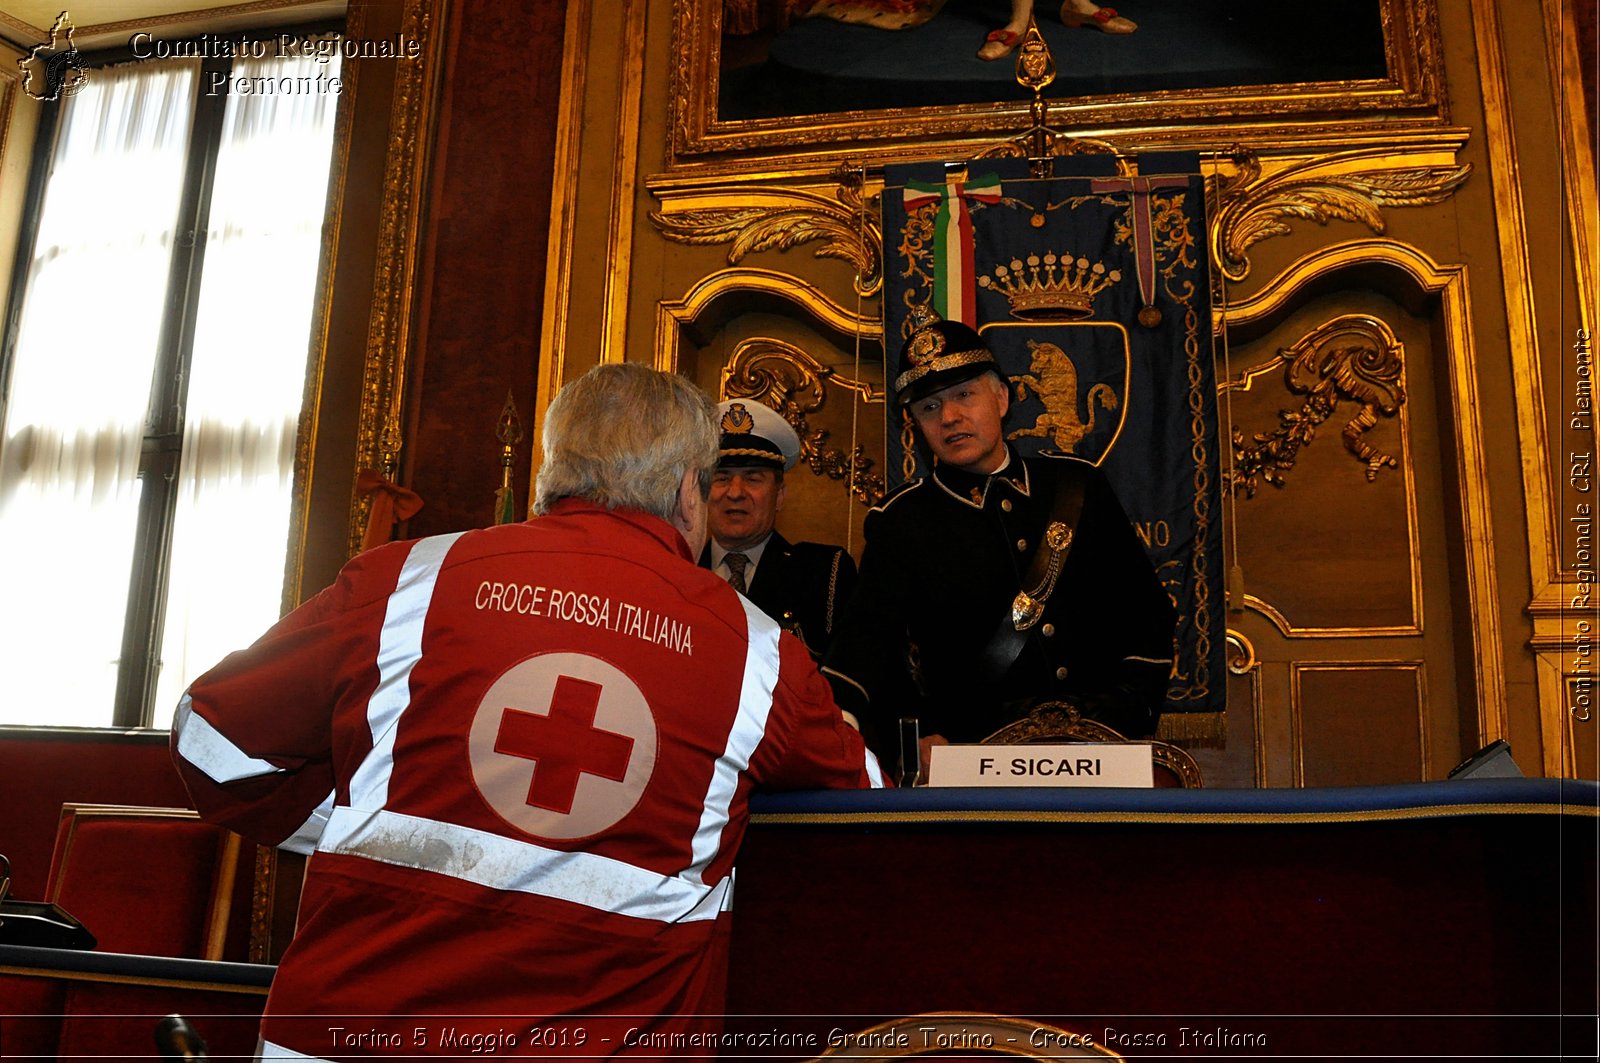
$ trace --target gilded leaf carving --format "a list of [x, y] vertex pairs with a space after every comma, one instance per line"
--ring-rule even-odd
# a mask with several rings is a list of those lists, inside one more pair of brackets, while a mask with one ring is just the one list
[[1295, 219], [1325, 225], [1332, 220], [1355, 221], [1381, 235], [1387, 230], [1382, 208], [1429, 205], [1445, 200], [1466, 181], [1472, 166], [1429, 166], [1305, 175], [1305, 167], [1295, 168], [1259, 182], [1259, 165], [1252, 157], [1242, 164], [1240, 175], [1219, 189], [1220, 215], [1214, 227], [1214, 259], [1227, 279], [1238, 282], [1250, 274], [1248, 249], [1266, 238], [1290, 234]]
[[866, 383], [843, 377], [795, 346], [776, 339], [757, 338], [740, 343], [723, 370], [723, 393], [726, 398], [751, 398], [781, 413], [795, 430], [801, 441], [800, 459], [816, 475], [843, 482], [847, 490], [860, 501], [872, 506], [882, 499], [886, 489], [881, 475], [871, 470], [873, 462], [859, 443], [849, 452], [827, 446], [828, 430], [812, 428], [807, 415], [820, 410], [826, 401], [825, 381], [860, 393], [865, 402], [883, 402], [883, 392]]
[[[875, 295], [882, 283], [881, 249], [882, 237], [877, 195], [863, 196], [861, 171], [842, 169], [834, 173], [840, 182], [832, 199], [800, 190], [778, 190], [775, 194], [754, 196], [748, 192], [731, 194], [730, 198], [757, 199], [750, 203], [649, 213], [649, 218], [666, 239], [690, 245], [729, 244], [728, 262], [735, 265], [752, 253], [769, 250], [786, 251], [807, 243], [820, 243], [815, 257], [843, 260], [856, 271], [855, 288], [863, 296]], [[775, 197], [776, 203], [760, 201]]]
[[1357, 315], [1346, 315], [1321, 325], [1292, 347], [1282, 349], [1277, 359], [1244, 375], [1245, 383], [1227, 387], [1247, 387], [1250, 379], [1282, 364], [1285, 386], [1291, 393], [1307, 396], [1298, 410], [1280, 410], [1278, 427], [1271, 432], [1255, 433], [1248, 442], [1244, 430], [1236, 426], [1232, 430], [1233, 466], [1228, 483], [1232, 491], [1252, 498], [1262, 481], [1282, 489], [1303, 448], [1312, 443], [1320, 426], [1332, 416], [1341, 402], [1354, 401], [1360, 408], [1340, 430], [1345, 449], [1365, 466], [1365, 480], [1374, 483], [1382, 468], [1398, 468], [1399, 459], [1373, 446], [1365, 437], [1379, 422], [1379, 417], [1394, 418], [1406, 401], [1403, 346], [1382, 322]]

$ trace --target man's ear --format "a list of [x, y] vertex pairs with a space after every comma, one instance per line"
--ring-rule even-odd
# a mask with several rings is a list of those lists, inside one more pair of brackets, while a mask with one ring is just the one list
[[676, 523], [692, 522], [696, 509], [705, 503], [700, 493], [698, 475], [694, 469], [686, 469], [681, 479], [676, 501]]
[[780, 512], [783, 508], [786, 496], [786, 479], [783, 472], [779, 471], [777, 475], [777, 483], [775, 493], [775, 510]]
[[1002, 377], [997, 374], [991, 374], [991, 379], [998, 393], [1000, 414], [1003, 419], [1009, 411], [1011, 391], [1009, 383]]
[[697, 470], [689, 469], [683, 474], [677, 496], [673, 524], [684, 537], [692, 553], [697, 556], [704, 547], [707, 539], [709, 507], [700, 490], [700, 480]]

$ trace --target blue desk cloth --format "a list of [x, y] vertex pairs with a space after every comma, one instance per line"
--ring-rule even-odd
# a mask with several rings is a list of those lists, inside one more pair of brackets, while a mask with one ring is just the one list
[[1315, 822], [1353, 819], [1418, 818], [1482, 814], [1559, 814], [1600, 815], [1600, 782], [1564, 779], [1483, 779], [1371, 786], [1298, 789], [1140, 789], [1118, 788], [923, 788], [870, 791], [813, 791], [759, 795], [751, 800], [751, 811], [757, 822], [777, 822], [790, 816], [820, 816], [870, 819], [1003, 819], [1011, 814], [1036, 819], [1042, 814], [1063, 819], [1175, 817], [1252, 822], [1263, 818]]

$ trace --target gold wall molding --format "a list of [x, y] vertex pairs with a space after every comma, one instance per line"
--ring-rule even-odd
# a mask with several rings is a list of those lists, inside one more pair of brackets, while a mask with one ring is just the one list
[[[389, 148], [384, 169], [372, 306], [369, 321], [354, 466], [393, 473], [403, 446], [402, 409], [408, 366], [417, 261], [417, 241], [433, 115], [442, 67], [441, 33], [435, 32], [446, 0], [407, 0], [400, 32], [420, 45], [423, 55], [415, 61], [395, 61], [394, 86], [389, 126]], [[360, 549], [372, 497], [356, 493], [352, 499], [346, 551], [352, 556]], [[356, 38], [364, 35], [368, 8], [358, 4], [352, 9], [347, 34]]]
[[[337, 113], [331, 153], [329, 208], [323, 227], [321, 250], [322, 267], [312, 314], [311, 353], [296, 434], [296, 448], [290, 505], [289, 538], [281, 610], [285, 614], [300, 604], [304, 593], [306, 544], [311, 533], [311, 501], [318, 439], [323, 415], [322, 399], [328, 366], [328, 340], [332, 322], [334, 291], [340, 241], [343, 230], [343, 205], [347, 195], [356, 106], [359, 97], [361, 62], [350, 63], [348, 75], [341, 72], [343, 105]], [[351, 548], [347, 533], [346, 551]]]
[[25, 53], [15, 52], [7, 46], [0, 54], [0, 163], [7, 162], [6, 155], [11, 143], [12, 129], [16, 119], [16, 101], [21, 82], [21, 74], [15, 62]]
[[1472, 647], [1457, 650], [1470, 655], [1474, 689], [1460, 694], [1472, 698], [1477, 710], [1477, 733], [1480, 747], [1505, 736], [1509, 724], [1498, 570], [1493, 547], [1494, 534], [1477, 378], [1477, 360], [1467, 268], [1463, 265], [1440, 265], [1418, 249], [1389, 239], [1369, 239], [1331, 245], [1296, 260], [1251, 298], [1227, 307], [1222, 314], [1226, 329], [1243, 328], [1282, 315], [1303, 292], [1320, 290], [1340, 274], [1353, 269], [1370, 278], [1373, 270], [1388, 272], [1413, 289], [1437, 299], [1448, 406], [1448, 429], [1452, 432], [1456, 494], [1460, 505], [1459, 541], [1465, 578], [1466, 612], [1471, 618]]
[[635, 222], [635, 193], [637, 184], [638, 154], [643, 101], [643, 48], [648, 0], [623, 0], [623, 41], [637, 43], [621, 50], [621, 62], [617, 64], [616, 131], [611, 167], [610, 238], [606, 260], [602, 357], [603, 361], [623, 361], [626, 347]]
[[1374, 483], [1381, 468], [1398, 468], [1400, 460], [1371, 446], [1364, 437], [1378, 422], [1378, 417], [1396, 418], [1406, 401], [1403, 346], [1384, 322], [1365, 315], [1343, 315], [1320, 324], [1269, 362], [1243, 371], [1238, 379], [1220, 386], [1218, 391], [1249, 391], [1255, 379], [1281, 366], [1284, 386], [1290, 394], [1307, 396], [1299, 410], [1280, 410], [1277, 429], [1252, 434], [1253, 443], [1246, 442], [1244, 430], [1235, 424], [1232, 430], [1233, 466], [1227, 482], [1231, 492], [1253, 498], [1261, 481], [1282, 489], [1302, 447], [1308, 446], [1342, 401], [1353, 401], [1361, 407], [1340, 432], [1346, 450], [1365, 467], [1365, 480]]
[[654, 366], [665, 371], [679, 371], [679, 348], [684, 330], [698, 331], [704, 317], [709, 319], [713, 307], [721, 308], [741, 299], [752, 298], [783, 301], [791, 304], [813, 321], [841, 336], [856, 337], [874, 343], [881, 343], [881, 321], [875, 316], [867, 316], [845, 308], [812, 282], [785, 273], [747, 267], [741, 267], [716, 272], [700, 279], [681, 299], [658, 302], [655, 341]]
[[[584, 128], [582, 117], [587, 91], [588, 51], [593, 7], [592, 0], [574, 0], [568, 5], [564, 33], [563, 69], [554, 160], [551, 208], [551, 231], [547, 249], [543, 325], [538, 356], [538, 381], [532, 425], [544, 425], [544, 412], [565, 380], [565, 363], [573, 285], [572, 268], [578, 222], [578, 192]], [[536, 478], [542, 455], [541, 433], [535, 429], [533, 436], [530, 481], [526, 488], [529, 499], [535, 497]]]
[[723, 369], [721, 391], [724, 398], [751, 398], [779, 412], [794, 428], [801, 442], [800, 459], [815, 475], [840, 482], [851, 496], [870, 506], [880, 501], [885, 493], [883, 475], [872, 471], [873, 462], [860, 444], [854, 444], [849, 453], [826, 445], [828, 430], [811, 428], [808, 416], [825, 406], [827, 382], [859, 395], [864, 402], [883, 404], [884, 392], [865, 382], [842, 376], [795, 345], [776, 339], [763, 337], [740, 341]]
[[1576, 611], [1559, 623], [1538, 624], [1529, 646], [1535, 655], [1538, 680], [1544, 775], [1551, 777], [1575, 777], [1595, 770], [1594, 762], [1582, 763], [1577, 755], [1580, 748], [1586, 748], [1593, 759], [1596, 702], [1600, 689], [1596, 681], [1600, 668], [1600, 652], [1592, 606], [1579, 616]]
[[1227, 281], [1243, 281], [1251, 271], [1248, 249], [1266, 238], [1291, 234], [1293, 220], [1307, 220], [1323, 225], [1334, 219], [1364, 223], [1376, 236], [1385, 234], [1384, 208], [1430, 205], [1446, 200], [1467, 180], [1471, 164], [1413, 166], [1351, 169], [1352, 165], [1392, 158], [1392, 151], [1369, 149], [1310, 160], [1264, 176], [1260, 161], [1252, 154], [1239, 154], [1235, 173], [1218, 180], [1215, 196], [1220, 209], [1211, 224], [1211, 259]]
[[1517, 397], [1516, 410], [1526, 502], [1526, 515], [1536, 602], [1556, 587], [1560, 565], [1551, 481], [1550, 449], [1535, 320], [1535, 297], [1529, 261], [1522, 183], [1498, 0], [1472, 0], [1473, 24], [1483, 98], [1485, 134], [1483, 140], [1490, 162], [1490, 178], [1501, 261], [1501, 276], [1506, 303], [1507, 335]]
[[1308, 672], [1376, 672], [1383, 671], [1412, 672], [1415, 686], [1416, 722], [1420, 756], [1418, 780], [1429, 781], [1433, 768], [1427, 716], [1426, 661], [1397, 659], [1385, 660], [1291, 662], [1289, 666], [1291, 691], [1290, 708], [1293, 739], [1292, 766], [1294, 786], [1305, 787], [1305, 733], [1302, 679]]
[[[1239, 149], [1211, 167], [1209, 194], [1216, 205], [1208, 234], [1209, 251], [1219, 276], [1236, 283], [1249, 276], [1248, 249], [1265, 238], [1290, 235], [1294, 218], [1326, 224], [1336, 218], [1364, 223], [1379, 236], [1386, 231], [1383, 209], [1434, 204], [1449, 198], [1469, 176], [1471, 165], [1438, 161], [1460, 146], [1457, 140], [1429, 145], [1400, 160], [1414, 165], [1372, 167], [1375, 161], [1395, 162], [1396, 148], [1365, 149], [1315, 157], [1282, 158], [1266, 163], [1255, 153]], [[704, 185], [664, 178], [645, 182], [662, 206], [646, 216], [663, 238], [688, 246], [729, 245], [727, 261], [736, 266], [755, 251], [784, 250], [820, 241], [815, 257], [840, 260], [854, 268], [857, 294], [870, 298], [881, 290], [883, 253], [880, 217], [881, 171], [835, 166], [823, 179], [834, 187], [828, 193], [815, 189], [821, 175], [797, 171], [739, 175], [739, 179]]]
[[1576, 277], [1578, 327], [1593, 335], [1596, 330], [1596, 300], [1600, 295], [1600, 206], [1597, 201], [1596, 174], [1590, 121], [1581, 71], [1594, 60], [1580, 55], [1571, 0], [1543, 0], [1545, 34], [1549, 66], [1557, 79], [1556, 92], [1566, 206]]
[[787, 250], [807, 243], [822, 242], [814, 256], [842, 260], [856, 270], [855, 289], [863, 298], [877, 294], [882, 284], [881, 184], [868, 195], [863, 170], [842, 168], [831, 174], [838, 181], [831, 197], [801, 188], [709, 188], [688, 197], [675, 197], [647, 217], [667, 240], [692, 245], [729, 244], [727, 263], [737, 266], [748, 254], [768, 250]]
[[[1544, 0], [1542, 36], [1550, 79], [1545, 93], [1530, 92], [1524, 80], [1513, 82], [1508, 63], [1508, 28], [1525, 34], [1525, 25], [1502, 21], [1502, 6], [1489, 0], [1472, 0], [1472, 12], [1501, 269], [1525, 503], [1532, 593], [1529, 604], [1544, 774], [1567, 777], [1595, 772], [1593, 709], [1575, 702], [1576, 692], [1593, 696], [1597, 665], [1595, 631], [1600, 622], [1593, 592], [1595, 567], [1576, 528], [1573, 557], [1565, 556], [1567, 522], [1582, 519], [1590, 529], [1594, 523], [1592, 495], [1579, 491], [1589, 511], [1582, 513], [1557, 483], [1576, 451], [1593, 458], [1593, 417], [1582, 444], [1562, 433], [1552, 439], [1550, 409], [1570, 410], [1567, 373], [1550, 374], [1542, 343], [1558, 343], [1564, 366], [1576, 371], [1579, 345], [1592, 361], [1597, 269], [1595, 165], [1570, 5], [1558, 0]], [[1524, 187], [1542, 187], [1549, 174], [1531, 174], [1523, 161], [1545, 146], [1538, 108], [1553, 110], [1561, 193], [1560, 199], [1524, 198]], [[1577, 302], [1569, 304], [1563, 291], [1538, 292], [1534, 254], [1559, 256], [1558, 285], [1571, 281]], [[1541, 238], [1530, 243], [1529, 224], [1552, 221], [1565, 246], [1548, 246], [1549, 224], [1538, 229]], [[1519, 127], [1518, 113], [1535, 117], [1532, 134]]]
[[[1510, 352], [1517, 397], [1517, 429], [1521, 450], [1533, 582], [1532, 611], [1554, 617], [1565, 609], [1578, 573], [1561, 555], [1561, 493], [1553, 487], [1556, 472], [1567, 460], [1567, 448], [1550, 438], [1548, 401], [1564, 402], [1561, 380], [1549, 381], [1540, 354], [1540, 305], [1535, 288], [1528, 234], [1529, 214], [1522, 190], [1526, 180], [1519, 154], [1519, 136], [1509, 77], [1501, 7], [1490, 0], [1473, 0], [1474, 24], [1484, 98], [1485, 126], [1507, 311]], [[1596, 319], [1597, 254], [1596, 175], [1572, 20], [1561, 0], [1544, 0], [1545, 40], [1551, 74], [1550, 103], [1555, 109], [1562, 183], [1563, 235], [1569, 240], [1576, 304], [1555, 306], [1546, 297], [1547, 316], [1560, 315], [1555, 334], [1567, 358], [1580, 329], [1593, 338]], [[1558, 254], [1559, 249], [1540, 246], [1540, 254]]]
[[1390, 626], [1361, 626], [1341, 627], [1319, 626], [1295, 626], [1284, 613], [1270, 602], [1248, 592], [1242, 596], [1243, 609], [1257, 613], [1269, 621], [1283, 637], [1297, 639], [1326, 639], [1400, 637], [1415, 637], [1424, 634], [1421, 612], [1421, 572], [1415, 548], [1414, 521], [1412, 531], [1413, 548], [1410, 571], [1411, 579], [1411, 606], [1412, 618], [1410, 623]]
[[1230, 652], [1226, 666], [1229, 673], [1233, 675], [1246, 675], [1258, 668], [1260, 664], [1252, 641], [1241, 632], [1229, 628], [1226, 632], [1226, 639]]

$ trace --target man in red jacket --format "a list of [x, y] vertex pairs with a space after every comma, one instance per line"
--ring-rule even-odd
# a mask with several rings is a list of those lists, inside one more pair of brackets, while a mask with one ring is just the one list
[[719, 457], [712, 403], [683, 378], [633, 365], [604, 364], [566, 387], [548, 409], [533, 521], [379, 547], [350, 561], [334, 584], [195, 682], [181, 701], [173, 736], [174, 758], [202, 815], [261, 842], [311, 853], [296, 936], [278, 968], [261, 1029], [263, 1058], [494, 1053], [542, 1056], [710, 1054], [720, 1029], [733, 866], [752, 789], [882, 786], [877, 764], [839, 712], [803, 645], [694, 561], [704, 543], [708, 481]]

